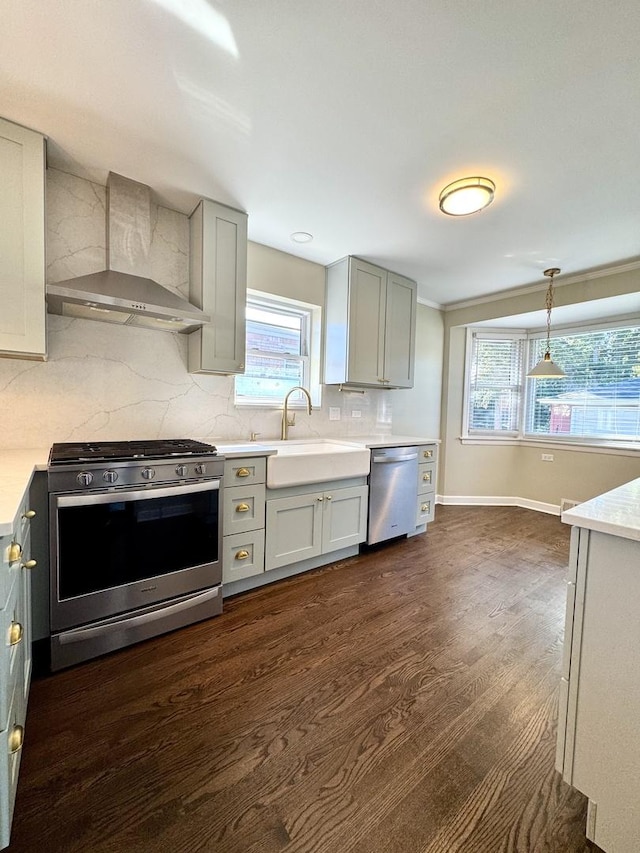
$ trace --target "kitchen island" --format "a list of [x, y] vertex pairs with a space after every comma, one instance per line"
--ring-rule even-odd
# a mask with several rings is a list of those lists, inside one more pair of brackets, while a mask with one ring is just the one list
[[573, 526], [568, 580], [564, 651], [560, 698], [556, 766], [565, 781], [589, 797], [586, 836], [608, 853], [637, 853], [640, 847], [640, 618], [637, 611], [640, 598], [640, 478], [564, 512], [561, 520]]

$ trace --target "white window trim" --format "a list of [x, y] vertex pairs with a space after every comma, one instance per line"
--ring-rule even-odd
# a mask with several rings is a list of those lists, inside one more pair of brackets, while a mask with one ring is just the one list
[[[289, 307], [294, 311], [304, 312], [308, 317], [308, 354], [295, 357], [300, 358], [304, 366], [304, 374], [303, 384], [309, 391], [314, 407], [320, 408], [322, 403], [322, 387], [320, 383], [321, 355], [321, 336], [322, 308], [318, 305], [291, 298], [247, 288], [247, 299], [260, 304], [266, 308], [277, 311]], [[236, 399], [234, 385], [234, 407], [243, 409], [247, 408], [277, 410], [282, 409], [283, 401], [268, 401]], [[289, 409], [305, 409], [305, 401], [297, 401], [291, 398], [288, 404]], [[277, 357], [278, 353], [264, 353], [267, 357], [272, 356]]]
[[[640, 456], [640, 442], [601, 440], [593, 438], [575, 439], [555, 438], [524, 433], [525, 419], [526, 377], [528, 370], [528, 350], [523, 361], [523, 373], [522, 380], [523, 394], [519, 414], [519, 428], [517, 433], [505, 432], [501, 434], [489, 433], [483, 436], [479, 430], [470, 435], [468, 429], [471, 361], [474, 332], [476, 338], [495, 339], [503, 338], [514, 339], [526, 338], [528, 348], [531, 341], [546, 338], [546, 330], [538, 330], [527, 332], [519, 329], [509, 330], [467, 326], [463, 395], [462, 434], [457, 438], [462, 445], [495, 446], [526, 446], [544, 449], [564, 449], [569, 451], [586, 452], [635, 457]], [[568, 335], [602, 331], [608, 329], [622, 329], [640, 326], [640, 316], [626, 315], [619, 320], [611, 319], [595, 324], [559, 326], [551, 332], [551, 337], [560, 337]]]

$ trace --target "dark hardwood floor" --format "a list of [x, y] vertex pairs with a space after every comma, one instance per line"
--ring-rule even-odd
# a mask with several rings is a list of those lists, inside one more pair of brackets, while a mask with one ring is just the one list
[[429, 533], [227, 601], [222, 616], [33, 683], [10, 853], [130, 853], [215, 851], [219, 853], [525, 853], [582, 853], [595, 850], [584, 838], [586, 799], [563, 783], [554, 771], [555, 735], [569, 531], [557, 518], [516, 508], [439, 507]]

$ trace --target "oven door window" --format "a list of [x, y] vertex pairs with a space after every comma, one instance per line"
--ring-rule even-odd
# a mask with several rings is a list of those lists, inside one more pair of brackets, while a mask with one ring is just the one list
[[59, 556], [59, 599], [63, 600], [215, 562], [218, 558], [219, 493], [216, 486], [206, 490], [163, 489], [142, 492], [100, 495], [97, 502], [82, 503], [76, 499], [59, 498], [57, 512], [57, 531]]

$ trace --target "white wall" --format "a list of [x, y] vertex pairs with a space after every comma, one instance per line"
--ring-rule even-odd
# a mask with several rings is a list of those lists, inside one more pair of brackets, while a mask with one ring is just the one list
[[[251, 431], [258, 432], [262, 440], [279, 437], [280, 412], [233, 407], [233, 377], [187, 374], [186, 336], [48, 315], [48, 362], [41, 363], [16, 359], [0, 359], [0, 402], [4, 413], [0, 433], [0, 448], [46, 447], [55, 441], [173, 437], [191, 437], [205, 440], [248, 439]], [[58, 281], [104, 269], [106, 188], [57, 170], [47, 171], [47, 281]], [[392, 394], [376, 389], [357, 396], [357, 407], [351, 396], [325, 386], [322, 406], [309, 417], [301, 412], [290, 437], [302, 437], [391, 432], [392, 423]], [[248, 254], [248, 287], [320, 304], [324, 302], [324, 267], [263, 246], [250, 243]], [[188, 218], [177, 212], [154, 205], [151, 251], [152, 275], [159, 283], [188, 294]], [[328, 421], [328, 406], [339, 407], [344, 417], [338, 422]], [[349, 417], [354, 407], [363, 414], [358, 420]]]

